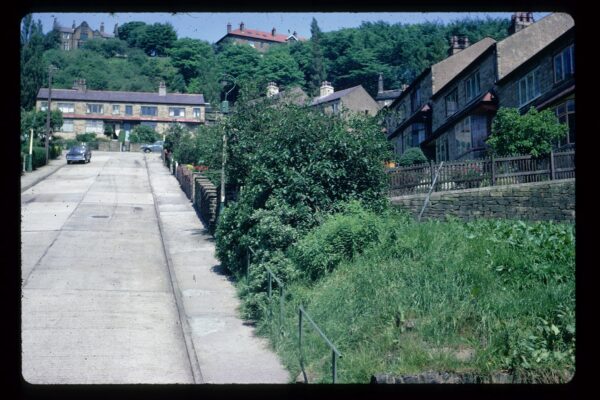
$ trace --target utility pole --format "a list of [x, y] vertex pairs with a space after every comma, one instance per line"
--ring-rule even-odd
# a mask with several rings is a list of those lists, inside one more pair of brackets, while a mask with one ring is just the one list
[[[219, 210], [219, 219], [221, 215], [224, 207], [225, 199], [225, 186], [226, 180], [225, 171], [226, 159], [226, 155], [227, 137], [224, 129], [223, 136], [223, 145], [222, 160], [221, 183], [221, 192]], [[228, 82], [227, 78], [229, 77], [233, 83], [233, 85], [230, 90], [226, 92], [224, 100], [221, 104], [221, 110], [223, 114], [227, 114], [229, 111], [229, 104], [227, 100], [228, 94], [235, 88], [236, 84], [236, 78], [228, 74], [223, 74], [223, 79], [221, 83], [225, 89]]]
[[52, 73], [54, 68], [51, 64], [48, 69], [48, 81], [49, 85], [48, 102], [47, 106], [46, 127], [45, 143], [46, 157], [46, 165], [49, 161], [49, 144], [50, 128], [51, 106], [51, 102], [52, 80]]

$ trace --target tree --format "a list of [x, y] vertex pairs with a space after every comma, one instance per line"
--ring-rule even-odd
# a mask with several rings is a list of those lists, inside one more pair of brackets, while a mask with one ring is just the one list
[[409, 166], [413, 165], [427, 162], [427, 158], [419, 147], [414, 147], [408, 149], [399, 157], [398, 162], [401, 166]]
[[310, 68], [310, 82], [308, 83], [309, 91], [314, 94], [321, 85], [322, 81], [326, 80], [327, 75], [324, 62], [323, 52], [321, 48], [322, 33], [315, 18], [313, 18], [311, 22], [311, 37], [310, 41], [311, 47], [311, 54], [312, 58]]
[[124, 24], [118, 28], [118, 37], [119, 39], [127, 42], [129, 46], [136, 46], [137, 44], [138, 37], [146, 26], [146, 23], [138, 21], [131, 21], [133, 22], [128, 22]]
[[257, 78], [259, 86], [265, 88], [267, 83], [271, 81], [275, 82], [279, 85], [287, 86], [290, 85], [302, 85], [304, 77], [295, 60], [290, 54], [290, 49], [286, 46], [272, 46], [260, 60], [257, 70]]
[[[45, 136], [47, 111], [39, 111], [34, 109], [27, 111], [21, 108], [21, 125], [21, 135], [24, 137], [29, 135], [32, 128], [34, 131], [34, 138], [41, 141]], [[50, 129], [54, 132], [59, 131], [63, 124], [62, 112], [59, 110], [52, 110], [50, 120]]]
[[21, 94], [21, 107], [25, 109], [30, 109], [34, 107], [36, 98], [39, 90], [42, 86], [46, 75], [45, 66], [42, 58], [44, 50], [44, 39], [41, 21], [35, 23], [32, 19], [31, 13], [23, 17], [21, 33], [21, 58], [20, 62], [21, 68], [20, 72]]
[[567, 135], [569, 127], [558, 122], [556, 115], [549, 109], [539, 112], [532, 106], [526, 114], [521, 115], [517, 109], [501, 107], [498, 111], [492, 123], [492, 133], [486, 141], [495, 155], [506, 156], [529, 154], [535, 157], [540, 157], [549, 154], [557, 141]]
[[139, 33], [134, 44], [138, 47], [144, 50], [147, 55], [152, 56], [165, 56], [174, 43], [177, 39], [176, 33], [172, 25], [168, 23], [163, 24], [159, 23], [154, 23], [156, 24], [148, 25], [133, 32]]

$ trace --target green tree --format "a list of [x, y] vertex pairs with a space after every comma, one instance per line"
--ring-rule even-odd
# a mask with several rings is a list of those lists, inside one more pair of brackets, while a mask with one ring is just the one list
[[321, 85], [322, 81], [326, 80], [327, 76], [321, 43], [323, 35], [318, 25], [317, 21], [314, 17], [311, 22], [311, 34], [310, 45], [311, 55], [310, 74], [309, 72], [310, 79], [308, 86], [309, 90], [312, 94], [316, 94], [317, 90]]
[[549, 109], [539, 112], [532, 106], [526, 114], [521, 115], [517, 109], [501, 107], [498, 111], [492, 123], [492, 133], [486, 141], [493, 153], [499, 156], [507, 156], [527, 154], [537, 157], [549, 154], [554, 144], [560, 139], [565, 137], [568, 132], [568, 127], [558, 122], [556, 115]]
[[34, 107], [36, 98], [39, 90], [42, 86], [45, 78], [46, 72], [45, 66], [43, 62], [44, 42], [43, 31], [41, 21], [34, 22], [30, 13], [23, 18], [21, 26], [21, 57], [20, 61], [21, 107], [25, 109], [30, 109]]
[[218, 257], [228, 269], [239, 272], [243, 266], [240, 262], [248, 244], [256, 245], [272, 255], [285, 250], [304, 231], [317, 223], [319, 212], [330, 212], [340, 202], [359, 199], [375, 209], [385, 203], [386, 179], [383, 162], [391, 157], [388, 144], [374, 118], [358, 116], [347, 120], [326, 115], [311, 109], [282, 104], [274, 107], [246, 106], [244, 101], [240, 99], [238, 109], [227, 121], [227, 175], [230, 186], [243, 187], [236, 202], [227, 206], [216, 231]]
[[292, 85], [303, 85], [304, 74], [301, 72], [295, 59], [291, 55], [288, 46], [272, 46], [264, 55], [260, 60], [257, 70], [257, 78], [259, 86], [265, 88], [267, 83], [271, 81], [275, 82], [279, 85], [285, 86]]
[[423, 163], [427, 162], [427, 158], [419, 147], [414, 147], [406, 150], [398, 159], [398, 163], [402, 166], [410, 166], [416, 164]]
[[142, 125], [136, 125], [132, 130], [132, 134], [136, 135], [139, 142], [142, 143], [153, 143], [160, 138], [158, 134], [157, 134], [155, 130], [148, 126]]
[[[173, 45], [177, 39], [176, 33], [172, 25], [168, 23], [160, 24], [162, 23], [155, 23], [138, 29], [140, 30], [135, 42], [136, 46], [144, 50], [147, 55], [152, 56], [165, 56], [167, 52]], [[138, 30], [133, 31], [138, 33]]]
[[[21, 130], [21, 134], [25, 136], [30, 134], [30, 130], [34, 129], [34, 137], [40, 140], [45, 136], [46, 126], [47, 111], [38, 111], [34, 110], [26, 111], [21, 109], [20, 123]], [[59, 131], [63, 124], [62, 112], [59, 110], [52, 110], [50, 116], [50, 128], [52, 132]]]
[[143, 22], [137, 21], [132, 21], [124, 24], [118, 28], [118, 37], [119, 39], [127, 42], [129, 46], [136, 46], [138, 41], [138, 37], [143, 31], [147, 25]]

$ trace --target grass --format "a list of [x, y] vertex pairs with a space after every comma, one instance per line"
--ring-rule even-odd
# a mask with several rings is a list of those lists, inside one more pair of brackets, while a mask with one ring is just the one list
[[[267, 318], [258, 322], [259, 332], [268, 337], [294, 378], [300, 373], [298, 346], [298, 305], [303, 304], [306, 310], [343, 355], [338, 364], [338, 381], [342, 383], [367, 383], [373, 374], [386, 373], [401, 375], [428, 371], [469, 372], [485, 377], [497, 371], [506, 371], [530, 382], [564, 382], [574, 373], [575, 321], [574, 230], [572, 225], [545, 223], [530, 224], [519, 221], [481, 221], [465, 223], [454, 220], [415, 223], [398, 214], [392, 213], [376, 218], [377, 240], [365, 243], [360, 251], [342, 259], [335, 268], [316, 279], [303, 279], [288, 283], [284, 323], [285, 336], [280, 336], [277, 329], [279, 306], [278, 293], [274, 291], [272, 324]], [[305, 322], [303, 337], [306, 370], [313, 382], [331, 382], [331, 350], [309, 324]], [[332, 247], [322, 243], [323, 249]]]

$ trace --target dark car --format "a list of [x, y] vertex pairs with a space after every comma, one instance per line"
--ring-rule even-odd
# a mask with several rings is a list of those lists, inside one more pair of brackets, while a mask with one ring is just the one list
[[91, 151], [89, 147], [85, 145], [78, 145], [71, 148], [66, 155], [67, 164], [70, 164], [74, 162], [80, 162], [89, 163], [91, 160]]
[[146, 153], [155, 152], [162, 152], [164, 142], [162, 141], [157, 141], [152, 144], [144, 144], [140, 146], [140, 150]]

